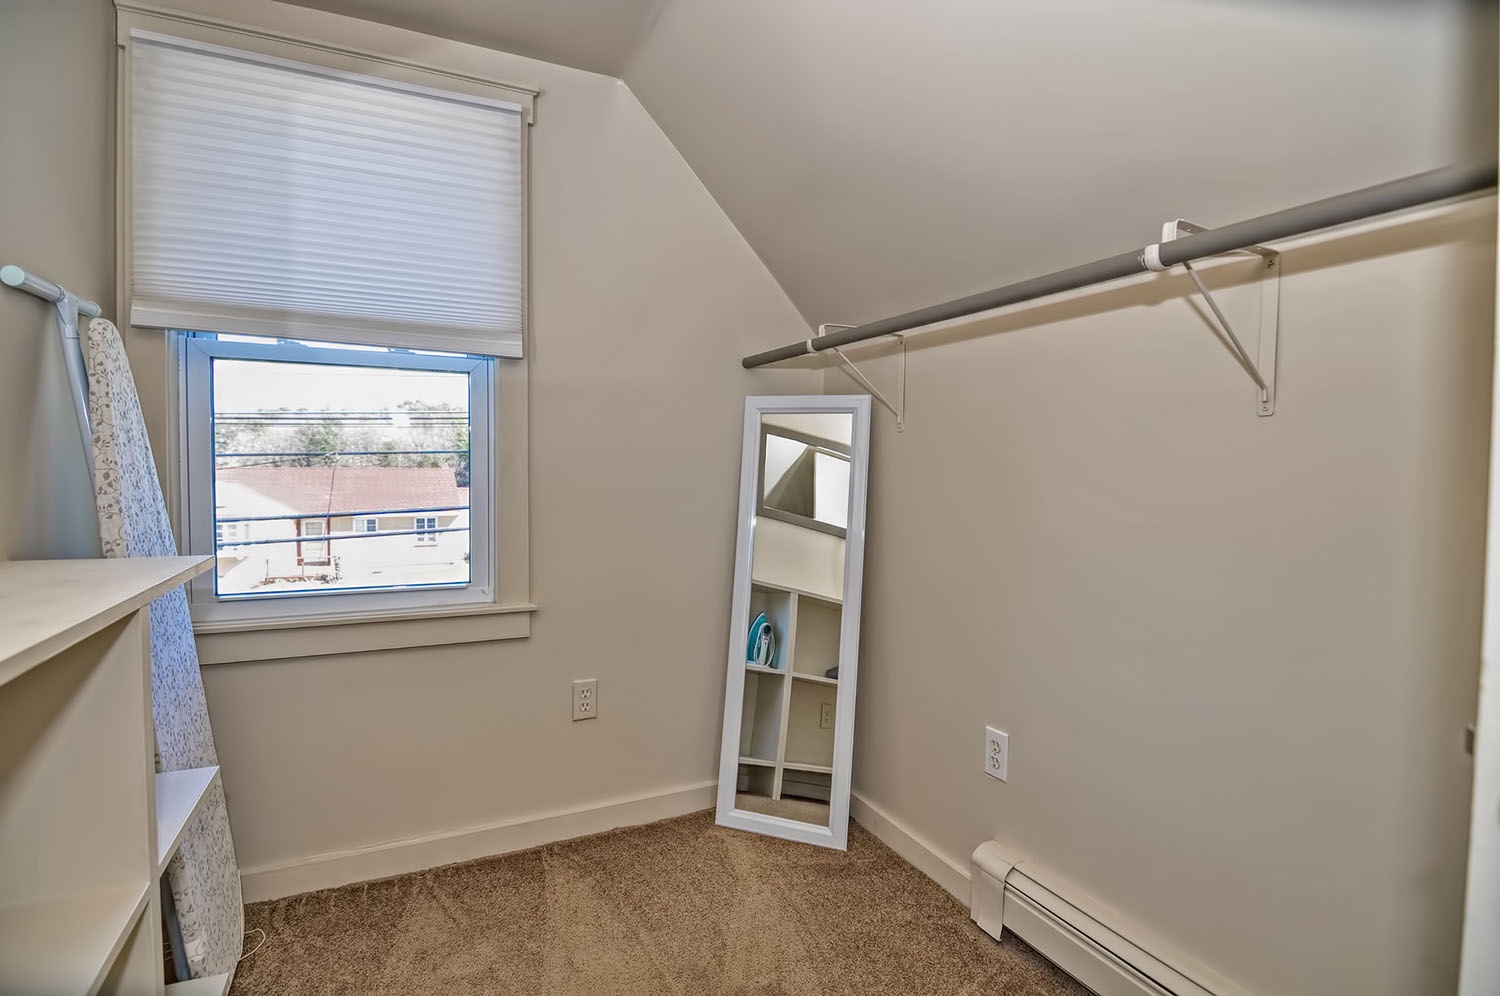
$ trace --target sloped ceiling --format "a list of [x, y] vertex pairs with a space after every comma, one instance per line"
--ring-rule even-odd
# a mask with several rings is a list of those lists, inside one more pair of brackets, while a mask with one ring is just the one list
[[562, 65], [618, 77], [643, 38], [662, 0], [287, 0], [292, 3], [471, 43]]
[[1494, 159], [1496, 138], [1496, 29], [1494, 4], [1317, 0], [924, 0], [920, 3], [870, 0], [669, 0], [625, 72], [625, 79], [777, 277], [809, 323], [869, 321], [1153, 242], [1163, 221], [1182, 216], [1211, 226], [1466, 159]]
[[624, 78], [811, 323], [871, 320], [1140, 246], [1175, 216], [1215, 225], [1459, 161], [1494, 159], [1496, 146], [1496, 4], [1489, 0], [686, 0], [297, 0], [303, 3]]

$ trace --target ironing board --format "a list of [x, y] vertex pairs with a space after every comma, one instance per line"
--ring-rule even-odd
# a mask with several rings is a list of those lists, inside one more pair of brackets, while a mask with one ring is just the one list
[[[177, 551], [134, 382], [119, 333], [110, 321], [94, 318], [87, 331], [85, 353], [96, 501], [104, 557], [176, 555]], [[241, 954], [243, 938], [243, 903], [221, 779], [213, 784], [199, 814], [188, 827], [166, 874], [188, 967], [193, 978], [232, 972]], [[180, 587], [150, 605], [151, 664], [157, 771], [170, 771], [214, 765], [217, 760], [186, 596]]]

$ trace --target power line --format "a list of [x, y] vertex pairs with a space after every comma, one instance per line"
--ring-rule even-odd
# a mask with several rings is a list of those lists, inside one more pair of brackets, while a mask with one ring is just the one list
[[367, 450], [289, 451], [241, 452], [215, 453], [215, 459], [275, 457], [279, 458], [311, 457], [332, 458], [367, 456], [438, 455], [454, 455], [467, 454], [471, 451], [467, 449], [408, 449], [404, 450]]
[[296, 519], [311, 518], [372, 517], [376, 516], [430, 512], [469, 511], [470, 505], [459, 505], [424, 507], [309, 513], [296, 513], [281, 515], [230, 517], [216, 517], [216, 524], [274, 521], [291, 521]]

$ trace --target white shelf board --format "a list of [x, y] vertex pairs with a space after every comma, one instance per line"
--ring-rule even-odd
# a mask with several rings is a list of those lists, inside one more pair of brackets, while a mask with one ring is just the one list
[[747, 663], [745, 666], [747, 671], [758, 673], [767, 673], [777, 675], [782, 675], [786, 673], [784, 669], [775, 668], [771, 667]]
[[805, 772], [828, 774], [832, 774], [833, 768], [829, 765], [825, 765], [805, 763], [787, 761], [783, 763], [783, 768], [787, 770]]
[[841, 607], [842, 603], [840, 599], [832, 596], [773, 582], [752, 579], [752, 588], [759, 588], [764, 590], [784, 592], [819, 601], [835, 606]]
[[793, 671], [792, 676], [795, 680], [800, 680], [827, 685], [837, 686], [838, 680], [834, 678], [829, 678], [824, 676]]
[[0, 684], [4, 684], [208, 569], [213, 562], [211, 557], [162, 557], [0, 562], [0, 650]]
[[166, 985], [165, 990], [166, 996], [223, 996], [228, 990], [232, 977], [230, 973], [203, 977]]
[[141, 884], [59, 899], [0, 907], [0, 992], [95, 994], [148, 901], [149, 885]]
[[763, 767], [774, 768], [776, 763], [772, 760], [757, 758], [747, 755], [740, 755], [739, 760], [740, 764]]
[[177, 848], [187, 825], [200, 808], [210, 786], [220, 773], [218, 765], [170, 772], [160, 772], [155, 775], [155, 790], [158, 858], [157, 866], [158, 874], [163, 870]]

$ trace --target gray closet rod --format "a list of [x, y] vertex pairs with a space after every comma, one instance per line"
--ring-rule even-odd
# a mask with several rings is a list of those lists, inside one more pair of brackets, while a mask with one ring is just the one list
[[1496, 163], [1447, 167], [1309, 203], [1098, 260], [976, 294], [757, 353], [741, 360], [744, 368], [754, 368], [1068, 291], [1177, 265], [1445, 199], [1483, 191], [1496, 185]]

